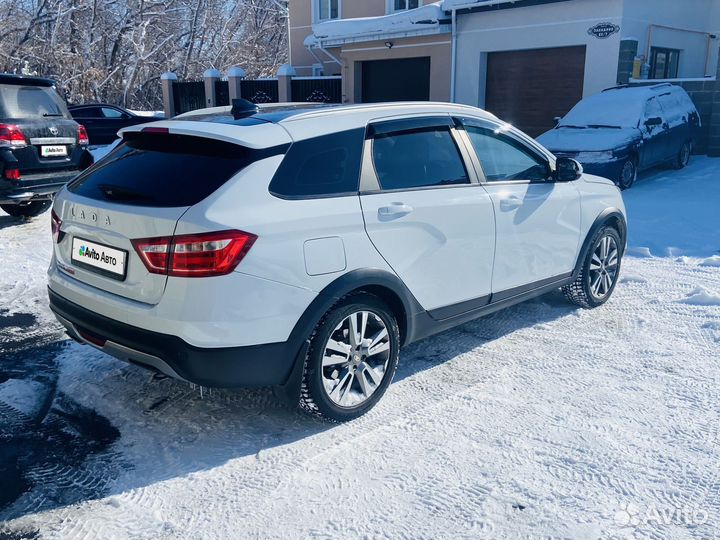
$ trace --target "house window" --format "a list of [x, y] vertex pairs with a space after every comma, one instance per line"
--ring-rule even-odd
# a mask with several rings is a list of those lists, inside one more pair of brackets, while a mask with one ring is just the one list
[[335, 19], [339, 18], [340, 2], [341, 0], [317, 0], [317, 20], [324, 20]]
[[680, 50], [656, 47], [651, 48], [650, 79], [669, 79], [678, 77], [678, 71]]
[[391, 0], [391, 6], [393, 12], [406, 10], [418, 8], [420, 4], [420, 0]]

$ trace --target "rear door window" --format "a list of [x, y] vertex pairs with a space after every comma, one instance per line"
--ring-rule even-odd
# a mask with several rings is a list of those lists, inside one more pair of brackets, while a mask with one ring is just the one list
[[24, 85], [0, 84], [0, 118], [15, 119], [59, 117], [69, 118], [70, 116], [64, 102], [52, 87]]
[[675, 94], [670, 93], [659, 95], [659, 101], [662, 108], [666, 120], [672, 127], [683, 123], [683, 115], [688, 113], [683, 109]]
[[80, 109], [72, 111], [75, 118], [101, 118], [102, 114], [99, 107], [85, 107]]
[[373, 142], [373, 160], [379, 183], [383, 190], [401, 190], [471, 183], [449, 126], [442, 126], [419, 128], [406, 131], [377, 134]]
[[126, 139], [104, 158], [68, 185], [69, 192], [94, 199], [113, 201], [128, 205], [162, 207], [181, 207], [194, 205], [207, 197], [240, 171], [255, 161], [285, 152], [287, 146], [280, 146], [263, 150], [252, 150], [239, 145], [200, 137], [131, 133], [125, 135]]
[[101, 110], [103, 117], [113, 119], [119, 119], [124, 117], [124, 114], [118, 110], [113, 108], [103, 107]]

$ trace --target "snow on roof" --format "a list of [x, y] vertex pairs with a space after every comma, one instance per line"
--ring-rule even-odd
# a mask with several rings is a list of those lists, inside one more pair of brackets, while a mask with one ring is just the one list
[[325, 41], [339, 41], [356, 37], [378, 37], [397, 33], [419, 31], [430, 29], [434, 30], [438, 28], [442, 21], [447, 19], [442, 7], [442, 2], [438, 1], [418, 8], [382, 16], [334, 20], [313, 24], [313, 33], [305, 39], [305, 46], [313, 46]]
[[583, 126], [595, 124], [622, 127], [637, 127], [639, 120], [643, 114], [646, 101], [649, 97], [671, 90], [671, 85], [656, 85], [641, 87], [622, 87], [612, 88], [585, 98], [576, 104], [558, 124], [562, 126], [570, 126], [574, 125]]
[[479, 5], [492, 5], [518, 2], [518, 0], [443, 0], [442, 4], [442, 8], [447, 11], [450, 11], [454, 9], [458, 9], [472, 7]]

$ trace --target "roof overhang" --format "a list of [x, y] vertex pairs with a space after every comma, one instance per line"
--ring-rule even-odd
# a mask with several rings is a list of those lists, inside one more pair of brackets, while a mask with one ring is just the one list
[[379, 32], [354, 35], [341, 38], [334, 38], [316, 39], [311, 43], [306, 42], [306, 46], [322, 48], [329, 48], [358, 43], [362, 43], [381, 40], [388, 40], [417, 37], [451, 33], [451, 24], [447, 23], [430, 25], [426, 28], [419, 28], [411, 30], [390, 32]]
[[541, 5], [554, 3], [572, 1], [570, 0], [445, 0], [442, 7], [447, 11], [455, 11], [459, 14], [464, 14], [477, 12], [496, 11], [500, 10]]

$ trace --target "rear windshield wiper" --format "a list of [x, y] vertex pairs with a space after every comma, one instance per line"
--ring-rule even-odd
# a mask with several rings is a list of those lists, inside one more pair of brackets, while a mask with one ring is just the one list
[[609, 125], [595, 124], [591, 124], [587, 126], [590, 128], [604, 128], [619, 129], [623, 129], [619, 126]]
[[42, 117], [63, 117], [64, 115], [65, 114], [59, 113], [43, 113]]
[[98, 188], [103, 195], [105, 199], [113, 201], [150, 201], [152, 198], [140, 193], [117, 186], [109, 185], [98, 185]]
[[586, 126], [572, 125], [565, 124], [561, 124], [556, 127], [558, 128], [571, 128], [582, 129], [586, 129]]

